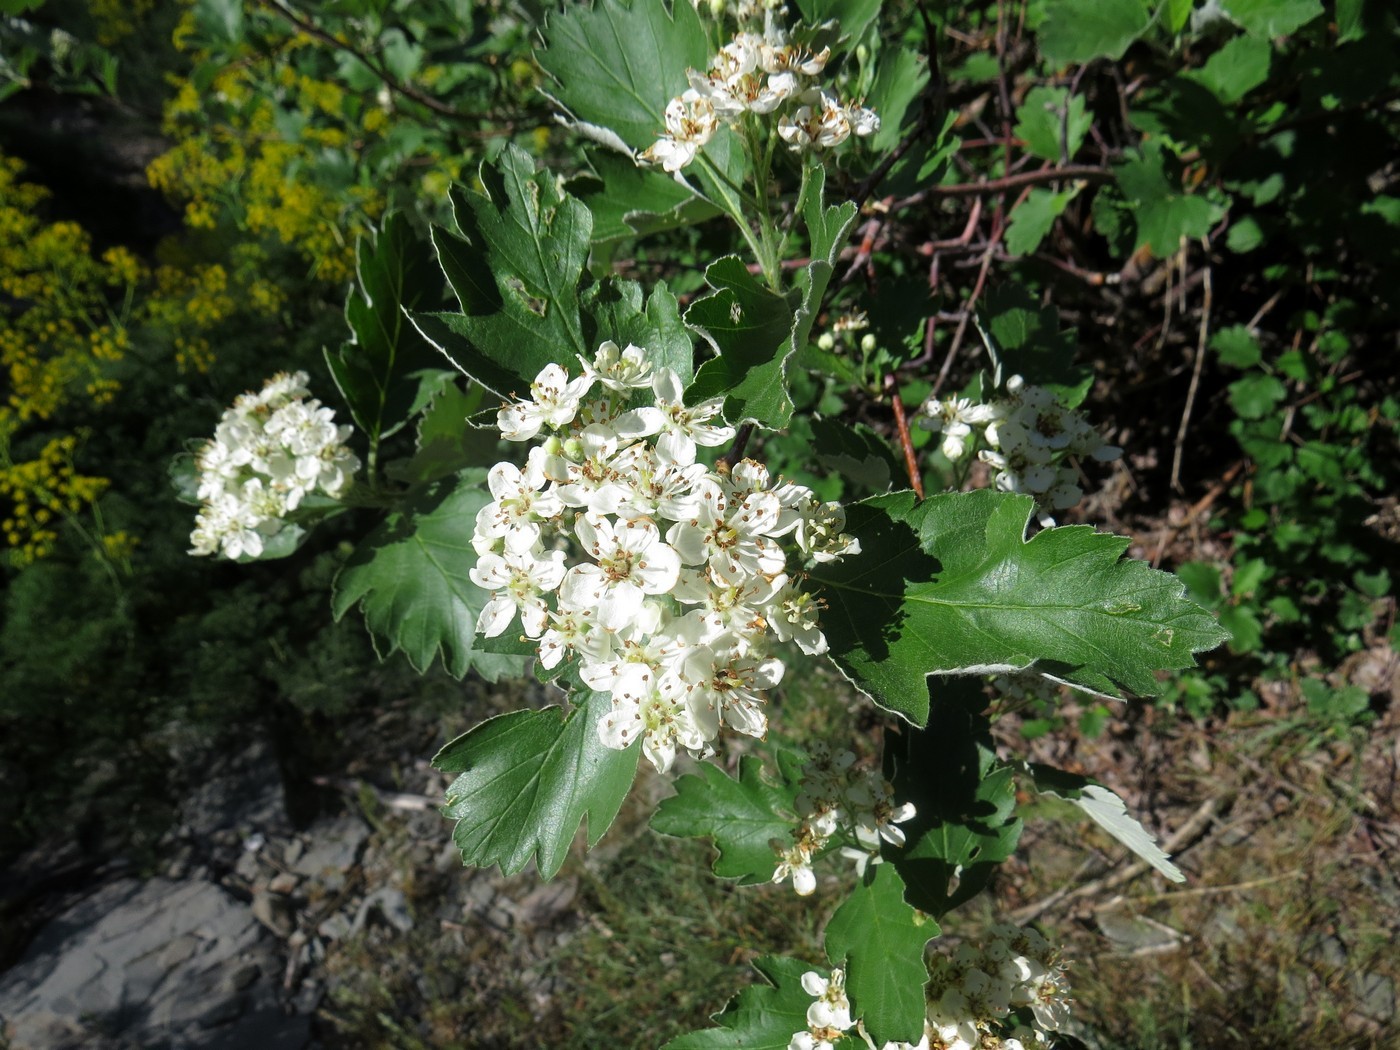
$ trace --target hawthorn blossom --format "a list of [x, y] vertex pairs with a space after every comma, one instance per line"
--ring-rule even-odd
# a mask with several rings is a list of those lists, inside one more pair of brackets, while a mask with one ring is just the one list
[[[866, 136], [880, 128], [878, 115], [857, 103], [844, 103], [814, 80], [823, 73], [831, 56], [830, 47], [815, 53], [791, 41], [771, 10], [765, 18], [762, 34], [748, 30], [739, 31], [717, 51], [706, 70], [687, 69], [688, 89], [668, 102], [664, 115], [665, 129], [657, 141], [637, 156], [639, 163], [661, 165], [667, 172], [676, 173], [690, 164], [721, 127], [744, 122], [752, 129], [754, 117], [768, 119], [758, 121], [758, 127], [770, 126], [793, 150], [834, 148], [852, 135]], [[756, 10], [754, 3], [740, 5], [747, 10]]]
[[643, 161], [660, 165], [669, 173], [677, 172], [692, 162], [700, 149], [710, 140], [720, 126], [713, 97], [691, 88], [669, 102], [664, 113], [666, 133], [639, 155]]
[[787, 640], [811, 655], [826, 649], [819, 621], [820, 603], [804, 592], [805, 568], [858, 546], [839, 531], [845, 520], [804, 486], [773, 482], [764, 468], [748, 460], [736, 464], [725, 476], [697, 461], [699, 450], [733, 438], [718, 398], [686, 406], [680, 377], [670, 368], [656, 368], [644, 348], [603, 343], [575, 379], [561, 365], [549, 365], [531, 383], [531, 398], [504, 405], [497, 419], [504, 436], [534, 441], [522, 466], [499, 463], [487, 474], [491, 501], [478, 513], [471, 543], [480, 555], [470, 579], [490, 593], [476, 626], [488, 638], [505, 632], [517, 615], [546, 669], [572, 663], [580, 680], [594, 691], [611, 693], [611, 706], [595, 726], [601, 743], [617, 750], [635, 745], [658, 770], [667, 771], [681, 752], [704, 756], [723, 731], [762, 737], [767, 728], [767, 695], [784, 677], [784, 663], [774, 647]]
[[564, 555], [562, 551], [551, 551], [540, 558], [528, 551], [520, 552], [507, 550], [502, 554], [486, 553], [469, 572], [471, 581], [492, 594], [479, 615], [475, 630], [489, 638], [502, 634], [518, 612], [527, 637], [537, 638], [544, 632], [549, 610], [543, 595], [558, 588], [565, 576]]
[[287, 518], [312, 493], [337, 499], [348, 489], [360, 463], [347, 444], [352, 428], [334, 423], [334, 411], [308, 396], [306, 372], [275, 374], [259, 391], [240, 394], [223, 414], [211, 441], [205, 443], [196, 456], [196, 493], [202, 504], [192, 533], [190, 553], [198, 556], [220, 554], [233, 559], [262, 556], [268, 542], [288, 527]]
[[720, 415], [723, 407], [723, 397], [711, 398], [692, 406], [685, 405], [681, 382], [673, 369], [663, 368], [655, 371], [652, 383], [656, 404], [625, 413], [614, 422], [615, 431], [622, 437], [642, 437], [657, 436], [656, 454], [663, 461], [683, 466], [696, 462], [697, 446], [714, 447], [733, 439], [735, 430], [727, 425], [712, 426], [709, 421]]

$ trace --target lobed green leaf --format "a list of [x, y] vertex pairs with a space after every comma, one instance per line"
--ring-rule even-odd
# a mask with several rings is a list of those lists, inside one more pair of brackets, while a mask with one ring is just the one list
[[1119, 561], [1130, 541], [1081, 526], [1047, 529], [1027, 542], [1024, 535], [1034, 504], [1029, 497], [983, 491], [937, 495], [919, 503], [907, 492], [871, 498], [850, 508], [847, 529], [861, 541], [862, 554], [812, 570], [829, 607], [823, 621], [833, 659], [860, 689], [882, 706], [921, 726], [929, 719], [928, 676], [1038, 667], [1073, 685], [1109, 695], [1158, 693], [1157, 671], [1192, 666], [1194, 653], [1218, 645], [1224, 636], [1212, 616], [1186, 598], [1181, 582], [1140, 562]]
[[873, 865], [830, 919], [825, 931], [826, 952], [833, 966], [845, 966], [845, 983], [853, 1017], [859, 1017], [876, 1046], [895, 1041], [914, 1043], [922, 1039], [926, 1008], [924, 989], [930, 975], [924, 960], [925, 944], [940, 932], [937, 923], [905, 901], [905, 882], [893, 864]]
[[357, 281], [346, 300], [345, 317], [353, 338], [338, 349], [325, 351], [326, 362], [355, 422], [372, 442], [396, 432], [425, 404], [443, 360], [409, 322], [404, 311], [441, 299], [443, 282], [425, 245], [402, 214], [391, 214], [374, 237], [361, 239], [357, 246]]
[[475, 469], [425, 485], [413, 493], [357, 546], [335, 580], [331, 605], [337, 621], [357, 604], [361, 605], [377, 651], [382, 658], [401, 650], [417, 670], [425, 671], [440, 654], [447, 671], [459, 678], [472, 669], [493, 681], [502, 674], [519, 674], [525, 664], [522, 658], [482, 652], [476, 645], [476, 621], [489, 596], [468, 578], [477, 560], [471, 543], [476, 514], [491, 498], [485, 486], [485, 470]]
[[635, 776], [640, 749], [637, 745], [621, 751], [608, 748], [599, 741], [595, 725], [612, 704], [610, 694], [586, 691], [575, 694], [579, 702], [565, 713], [556, 708], [517, 711], [491, 718], [444, 746], [432, 761], [437, 769], [461, 774], [448, 788], [443, 814], [457, 821], [453, 836], [465, 863], [484, 867], [497, 863], [505, 875], [517, 873], [533, 858], [542, 877], [551, 878], [561, 867], [580, 824], [588, 819], [587, 844], [594, 846], [614, 820]]
[[710, 837], [718, 852], [712, 869], [720, 877], [738, 879], [741, 885], [770, 882], [778, 862], [772, 844], [774, 840], [788, 846], [795, 823], [794, 802], [800, 777], [800, 757], [795, 752], [779, 751], [777, 757], [782, 780], [775, 784], [762, 777], [762, 761], [754, 756], [741, 757], [738, 780], [729, 778], [720, 768], [708, 763], [701, 764], [699, 775], [689, 774], [676, 780], [676, 794], [662, 801], [652, 819], [652, 829], [676, 837]]
[[753, 967], [766, 979], [767, 984], [754, 985], [743, 990], [714, 1019], [719, 1027], [688, 1033], [668, 1042], [662, 1050], [787, 1050], [794, 1034], [808, 1029], [806, 1014], [813, 1001], [801, 984], [802, 976], [810, 970], [829, 977], [823, 968], [809, 965], [801, 961], [780, 957], [760, 957], [753, 960]]

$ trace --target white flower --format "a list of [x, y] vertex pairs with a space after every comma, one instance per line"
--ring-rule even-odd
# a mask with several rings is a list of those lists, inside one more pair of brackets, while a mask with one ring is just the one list
[[473, 543], [479, 555], [496, 548], [497, 542], [503, 540], [506, 549], [516, 552], [530, 551], [541, 540], [540, 522], [559, 516], [563, 510], [563, 502], [555, 491], [542, 491], [547, 481], [544, 475], [541, 449], [535, 448], [524, 471], [507, 462], [497, 463], [488, 473], [487, 482], [494, 501], [481, 508], [477, 515]]
[[705, 747], [706, 739], [693, 715], [683, 703], [683, 689], [675, 678], [658, 676], [655, 670], [643, 664], [628, 664], [623, 669], [612, 687], [612, 708], [599, 722], [598, 730], [600, 741], [609, 748], [624, 749], [640, 736], [643, 742], [643, 754], [661, 774], [668, 772], [677, 753], [677, 745], [696, 752]]
[[664, 116], [667, 132], [639, 156], [644, 162], [659, 164], [669, 173], [675, 173], [693, 161], [699, 149], [707, 143], [720, 125], [712, 97], [692, 88], [668, 103]]
[[816, 881], [815, 874], [811, 866], [812, 856], [809, 844], [800, 841], [791, 848], [779, 851], [779, 861], [771, 880], [775, 884], [779, 884], [791, 877], [795, 892], [800, 896], [809, 896], [816, 890]]
[[813, 89], [800, 95], [801, 104], [789, 115], [780, 120], [778, 129], [780, 137], [794, 150], [806, 148], [827, 149], [839, 145], [849, 137], [852, 129], [848, 113], [834, 97], [819, 89]]
[[574, 534], [595, 563], [575, 566], [569, 570], [560, 589], [560, 601], [571, 608], [594, 608], [598, 625], [605, 630], [616, 630], [627, 625], [640, 611], [644, 594], [665, 594], [677, 583], [681, 563], [676, 551], [662, 540], [654, 523], [643, 519], [614, 521], [599, 515], [585, 514], [574, 523]]
[[850, 1013], [850, 1004], [844, 989], [844, 970], [837, 968], [832, 970], [829, 979], [814, 971], [805, 972], [801, 979], [802, 988], [816, 999], [807, 1012], [807, 1020], [812, 1029], [833, 1029], [844, 1032], [855, 1026]]
[[656, 403], [655, 407], [643, 407], [624, 414], [613, 425], [620, 437], [645, 437], [657, 435], [656, 453], [662, 461], [684, 466], [694, 463], [698, 445], [713, 447], [730, 440], [734, 435], [733, 427], [712, 425], [708, 422], [722, 412], [723, 398], [712, 398], [693, 406], [685, 405], [681, 383], [676, 373], [671, 368], [661, 368], [655, 372], [652, 383]]
[[542, 594], [558, 589], [565, 577], [564, 552], [551, 551], [538, 558], [529, 551], [517, 552], [508, 550], [503, 554], [486, 553], [479, 558], [477, 563], [468, 573], [473, 583], [493, 593], [479, 615], [476, 630], [488, 638], [498, 636], [507, 628], [518, 610], [526, 636], [537, 639], [545, 631], [549, 610]]
[[206, 442], [196, 458], [197, 492], [202, 504], [191, 539], [190, 554], [205, 555], [220, 553], [230, 558], [259, 557], [286, 525], [286, 518], [314, 491], [336, 499], [344, 493], [360, 463], [346, 445], [352, 428], [334, 424], [334, 412], [313, 399], [307, 402], [306, 373], [274, 375], [258, 393], [242, 393], [222, 415], [212, 441]]
[[877, 114], [871, 109], [851, 103], [844, 108], [852, 133], [860, 137], [865, 137], [879, 130], [880, 126], [880, 120]]
[[602, 342], [591, 363], [579, 355], [578, 359], [584, 370], [584, 374], [607, 388], [624, 394], [636, 389], [649, 387], [651, 380], [651, 363], [645, 359], [645, 351], [632, 343], [620, 351], [615, 342], [610, 340]]
[[555, 429], [569, 424], [577, 413], [583, 397], [592, 386], [593, 379], [587, 375], [571, 380], [561, 365], [551, 363], [540, 371], [531, 385], [532, 400], [522, 400], [502, 408], [498, 415], [498, 426], [504, 439], [514, 441], [527, 441], [533, 439], [546, 424]]

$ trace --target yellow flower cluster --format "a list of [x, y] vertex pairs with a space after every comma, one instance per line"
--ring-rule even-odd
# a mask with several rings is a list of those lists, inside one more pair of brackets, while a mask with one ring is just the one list
[[131, 288], [143, 279], [143, 268], [131, 253], [116, 248], [94, 259], [87, 232], [73, 222], [43, 223], [38, 210], [48, 193], [42, 187], [20, 181], [21, 163], [0, 155], [0, 291], [10, 302], [0, 316], [0, 373], [6, 378], [4, 403], [0, 404], [0, 449], [5, 449], [24, 423], [49, 420], [75, 396], [100, 404], [110, 400], [117, 388], [110, 366], [123, 359], [130, 344], [124, 318], [112, 314], [109, 288]]
[[90, 0], [88, 7], [89, 13], [93, 20], [96, 42], [103, 47], [111, 47], [135, 32], [139, 24], [154, 8], [154, 0]]
[[10, 503], [9, 510], [0, 524], [12, 564], [23, 565], [51, 554], [58, 537], [55, 525], [62, 517], [78, 513], [96, 501], [108, 484], [107, 479], [78, 475], [73, 462], [78, 440], [76, 435], [66, 435], [49, 441], [35, 459], [19, 463], [7, 462], [0, 466], [0, 498]]
[[[177, 144], [149, 165], [147, 175], [153, 186], [184, 205], [186, 225], [209, 230], [224, 222], [291, 247], [308, 263], [315, 277], [339, 284], [352, 277], [356, 236], [368, 231], [386, 206], [383, 196], [373, 185], [325, 186], [311, 175], [328, 151], [350, 151], [352, 164], [391, 126], [382, 109], [348, 96], [341, 85], [301, 73], [294, 63], [297, 53], [316, 43], [300, 34], [288, 36], [221, 69], [206, 92], [200, 92], [187, 80], [174, 80], [175, 94], [165, 108], [164, 129]], [[176, 33], [177, 47], [191, 36], [183, 21]]]
[[0, 498], [0, 514], [7, 514], [0, 535], [12, 561], [25, 563], [49, 554], [56, 539], [56, 514], [84, 511], [108, 485], [106, 479], [78, 475], [71, 460], [78, 443], [72, 434], [50, 438], [36, 459], [26, 459], [17, 453], [26, 430], [42, 423], [49, 434], [62, 431], [68, 418], [112, 401], [121, 392], [115, 368], [129, 356], [135, 330], [145, 347], [158, 332], [156, 345], [173, 346], [175, 366], [181, 372], [207, 372], [215, 359], [208, 336], [240, 315], [275, 316], [285, 305], [285, 292], [264, 275], [266, 255], [257, 244], [240, 244], [228, 257], [228, 264], [203, 262], [184, 253], [178, 241], [162, 247], [161, 262], [152, 268], [125, 247], [115, 246], [94, 257], [89, 234], [75, 222], [45, 223], [41, 212], [49, 191], [22, 179], [22, 163], [0, 155], [0, 332]]

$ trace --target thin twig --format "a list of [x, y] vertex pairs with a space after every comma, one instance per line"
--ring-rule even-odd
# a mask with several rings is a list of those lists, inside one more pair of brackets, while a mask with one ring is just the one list
[[1187, 434], [1206, 354], [1212, 306], [1212, 284], [1208, 245], [1203, 244], [1207, 251], [1207, 261], [1203, 269], [1202, 287], [1203, 296], [1196, 357], [1186, 401], [1175, 441], [1170, 479], [1171, 486], [1174, 491], [1181, 492], [1180, 471], [1184, 450], [1184, 444]]
[[897, 201], [892, 206], [893, 211], [934, 198], [974, 196], [989, 196], [1023, 188], [1061, 181], [1083, 180], [1093, 182], [1111, 182], [1116, 176], [1109, 170], [1089, 165], [1070, 165], [1017, 173], [999, 178], [970, 183], [932, 186]]
[[994, 228], [981, 262], [979, 273], [968, 299], [957, 328], [950, 343], [948, 353], [932, 388], [931, 395], [936, 396], [946, 378], [966, 332], [969, 323], [975, 311], [977, 301], [983, 289], [1003, 231], [999, 223]]
[[892, 373], [887, 373], [884, 378], [885, 391], [890, 398], [894, 413], [897, 431], [912, 489], [918, 499], [922, 500], [925, 494], [919, 469], [909, 430], [904, 407], [895, 377]]

